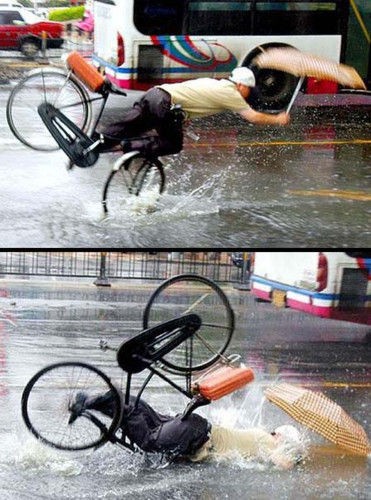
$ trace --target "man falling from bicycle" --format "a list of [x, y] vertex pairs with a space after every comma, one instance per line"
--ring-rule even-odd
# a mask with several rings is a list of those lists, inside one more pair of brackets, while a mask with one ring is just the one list
[[[250, 107], [246, 101], [250, 94], [251, 90], [256, 84], [254, 73], [248, 67], [236, 67], [228, 79], [200, 78], [179, 83], [165, 84], [151, 88], [125, 115], [122, 120], [108, 126], [93, 138], [101, 137], [100, 151], [109, 150], [120, 143], [125, 152], [136, 150], [147, 156], [161, 156], [180, 152], [183, 146], [183, 122], [185, 118], [190, 119], [207, 116], [227, 111], [237, 112], [247, 121], [254, 124], [269, 125], [287, 125], [290, 120], [289, 114], [285, 112], [270, 114], [256, 111]], [[157, 134], [144, 137], [137, 137], [154, 129]]]
[[[297, 429], [290, 425], [282, 425], [270, 433], [259, 427], [244, 429], [233, 429], [211, 424], [208, 420], [195, 413], [188, 414], [184, 413], [175, 416], [163, 415], [157, 412], [145, 401], [131, 396], [128, 404], [124, 405], [124, 410], [120, 426], [123, 432], [133, 444], [143, 451], [151, 453], [160, 453], [171, 461], [179, 458], [197, 462], [213, 458], [233, 458], [236, 454], [246, 459], [253, 459], [273, 464], [279, 469], [289, 469], [301, 462], [305, 455], [305, 442]], [[114, 397], [110, 391], [102, 395], [90, 399], [83, 393], [78, 393], [77, 402], [80, 412], [86, 409], [99, 411], [111, 417], [114, 410]]]

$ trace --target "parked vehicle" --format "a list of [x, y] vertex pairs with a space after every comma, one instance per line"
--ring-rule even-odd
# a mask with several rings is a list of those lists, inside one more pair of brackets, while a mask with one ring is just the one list
[[25, 8], [15, 7], [0, 7], [0, 50], [19, 50], [27, 57], [32, 58], [36, 56], [38, 52], [42, 47], [43, 36], [45, 36], [45, 48], [58, 48], [62, 46], [64, 41], [62, 36], [64, 27], [62, 23], [49, 21], [39, 17]]
[[5, 0], [2, 1], [0, 0], [0, 8], [7, 7], [17, 7], [21, 8], [25, 7], [21, 4], [14, 1], [10, 0], [9, 1]]
[[371, 325], [371, 255], [370, 251], [350, 252], [318, 251], [302, 252], [262, 252], [256, 251], [254, 257], [254, 262], [251, 277], [251, 293], [258, 299], [271, 302], [277, 306], [288, 307], [326, 318], [332, 318]]

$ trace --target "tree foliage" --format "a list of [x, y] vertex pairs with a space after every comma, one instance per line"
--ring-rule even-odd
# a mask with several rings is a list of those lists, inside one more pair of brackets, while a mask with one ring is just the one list
[[49, 13], [48, 19], [52, 21], [64, 22], [69, 21], [75, 20], [83, 18], [84, 14], [85, 6], [77, 6], [75, 7], [62, 8], [53, 10]]

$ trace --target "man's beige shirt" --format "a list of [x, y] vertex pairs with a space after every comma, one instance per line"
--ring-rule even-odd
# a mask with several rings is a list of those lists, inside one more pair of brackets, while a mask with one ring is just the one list
[[189, 118], [196, 118], [226, 111], [231, 111], [238, 112], [250, 108], [238, 91], [234, 83], [226, 79], [218, 80], [211, 78], [200, 78], [179, 83], [169, 84], [165, 84], [158, 86], [170, 94], [173, 105], [179, 104], [187, 114]]
[[204, 460], [212, 456], [221, 457], [227, 457], [235, 452], [246, 458], [256, 458], [265, 460], [269, 460], [272, 453], [277, 447], [277, 442], [271, 434], [261, 428], [237, 429], [231, 429], [213, 425], [210, 438], [195, 454], [190, 457], [190, 461], [199, 461]]

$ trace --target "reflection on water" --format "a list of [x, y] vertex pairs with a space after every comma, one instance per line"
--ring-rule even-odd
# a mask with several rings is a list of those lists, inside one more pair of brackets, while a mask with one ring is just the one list
[[[20, 399], [23, 388], [32, 375], [47, 364], [62, 360], [82, 360], [100, 367], [118, 384], [125, 383], [112, 352], [103, 353], [97, 348], [99, 339], [105, 336], [111, 345], [117, 345], [141, 329], [144, 305], [155, 286], [133, 292], [113, 288], [101, 290], [54, 285], [33, 286], [10, 285], [8, 297], [1, 297], [0, 308], [12, 321], [0, 320], [0, 441], [0, 497], [9, 500], [28, 500], [32, 483], [32, 498], [76, 499], [81, 498], [195, 499], [246, 498], [297, 498], [300, 490], [300, 498], [336, 498], [357, 499], [369, 497], [371, 487], [369, 470], [370, 464], [365, 460], [342, 453], [312, 432], [300, 427], [315, 447], [303, 465], [291, 471], [279, 471], [266, 464], [237, 459], [233, 463], [215, 462], [196, 464], [175, 464], [163, 469], [154, 469], [142, 454], [135, 455], [109, 444], [95, 451], [73, 453], [59, 452], [38, 443], [25, 428], [20, 413]], [[228, 353], [237, 352], [255, 370], [256, 380], [243, 389], [197, 411], [216, 423], [239, 427], [261, 425], [271, 431], [276, 425], [292, 422], [284, 413], [264, 399], [263, 392], [266, 386], [279, 380], [291, 381], [322, 390], [346, 409], [370, 433], [369, 368], [370, 346], [364, 341], [368, 327], [313, 318], [294, 311], [273, 309], [270, 305], [255, 303], [248, 294], [228, 288], [227, 292], [235, 310], [237, 327]], [[154, 378], [145, 394], [146, 398], [158, 411], [175, 413], [183, 410], [186, 400], [161, 380]], [[187, 294], [185, 290], [172, 302], [175, 311]], [[138, 388], [145, 375], [140, 373], [133, 381], [134, 389]]]

